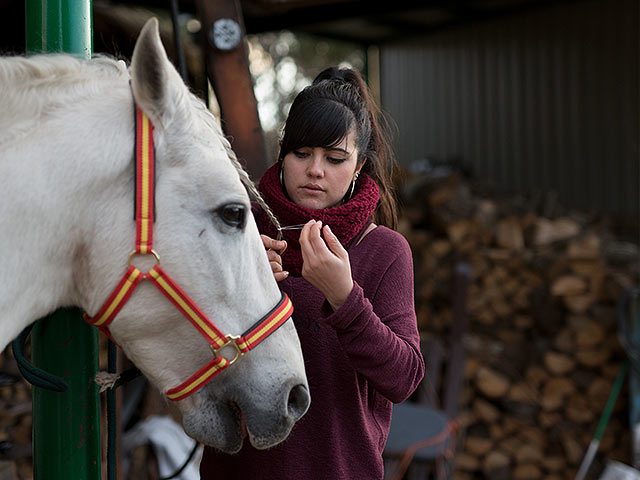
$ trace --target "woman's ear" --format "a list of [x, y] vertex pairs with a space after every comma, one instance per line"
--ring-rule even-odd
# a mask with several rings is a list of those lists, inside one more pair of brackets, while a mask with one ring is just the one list
[[355, 173], [360, 173], [360, 172], [365, 164], [367, 160], [367, 157], [364, 157], [364, 158], [360, 164], [356, 167]]

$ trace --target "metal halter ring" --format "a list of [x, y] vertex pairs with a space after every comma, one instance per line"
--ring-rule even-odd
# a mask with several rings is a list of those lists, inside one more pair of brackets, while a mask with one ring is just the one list
[[159, 267], [160, 263], [160, 259], [159, 255], [155, 250], [151, 249], [150, 252], [145, 254], [141, 253], [137, 253], [135, 249], [130, 252], [128, 260], [128, 267], [131, 267], [132, 263], [133, 257], [137, 255], [144, 256], [152, 254], [155, 258], [156, 263]]
[[221, 346], [216, 348], [211, 344], [211, 348], [214, 354], [214, 357], [220, 355], [220, 351], [224, 348], [228, 346], [232, 346], [235, 350], [235, 354], [233, 358], [229, 360], [229, 366], [233, 365], [238, 359], [245, 355], [245, 352], [242, 352], [237, 342], [240, 338], [239, 336], [227, 335], [226, 337], [227, 341]]

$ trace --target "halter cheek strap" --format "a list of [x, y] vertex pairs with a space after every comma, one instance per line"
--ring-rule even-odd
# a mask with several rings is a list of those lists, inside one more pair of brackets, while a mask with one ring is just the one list
[[155, 153], [153, 137], [153, 126], [148, 117], [136, 106], [136, 159], [135, 178], [136, 182], [135, 205], [136, 234], [135, 253], [144, 255], [152, 252], [153, 236], [153, 225], [155, 218]]
[[[135, 205], [136, 237], [135, 248], [129, 255], [129, 266], [119, 283], [95, 316], [89, 317], [85, 312], [84, 317], [88, 323], [97, 327], [111, 338], [108, 327], [128, 300], [142, 280], [149, 280], [193, 325], [209, 343], [213, 353], [213, 358], [181, 384], [167, 391], [166, 395], [170, 400], [179, 401], [196, 392], [217, 375], [233, 364], [241, 357], [254, 348], [289, 319], [293, 311], [293, 306], [289, 298], [283, 292], [279, 302], [273, 309], [240, 336], [224, 335], [208, 318], [203, 312], [160, 266], [160, 256], [153, 250], [154, 192], [155, 179], [154, 168], [153, 127], [147, 116], [136, 106], [136, 188]], [[137, 255], [152, 255], [157, 263], [145, 274], [132, 264], [132, 258]], [[229, 360], [221, 353], [223, 349], [232, 350], [232, 356]]]

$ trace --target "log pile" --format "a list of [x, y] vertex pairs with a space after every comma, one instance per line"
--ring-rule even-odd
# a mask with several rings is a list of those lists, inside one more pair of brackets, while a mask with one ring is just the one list
[[[409, 239], [414, 254], [417, 315], [422, 337], [445, 336], [451, 321], [451, 280], [454, 261], [464, 255], [473, 268], [467, 303], [469, 317], [464, 340], [466, 359], [460, 421], [465, 429], [456, 463], [456, 479], [537, 479], [554, 480], [573, 478], [593, 435], [624, 356], [617, 337], [616, 305], [623, 291], [638, 283], [638, 246], [614, 239], [603, 221], [587, 215], [563, 211], [544, 212], [544, 202], [517, 196], [499, 198], [471, 186], [460, 174], [453, 173], [437, 178], [405, 178], [403, 216], [399, 230]], [[630, 440], [628, 424], [628, 390], [625, 384], [605, 433], [592, 473], [607, 459], [630, 463]]]
[[27, 480], [33, 478], [31, 438], [32, 417], [31, 412], [31, 387], [20, 375], [14, 360], [8, 347], [4, 352], [0, 352], [0, 479], [13, 480], [19, 478]]

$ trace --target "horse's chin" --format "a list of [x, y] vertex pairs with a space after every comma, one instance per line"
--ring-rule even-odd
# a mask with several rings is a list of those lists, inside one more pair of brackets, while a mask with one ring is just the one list
[[234, 403], [218, 403], [210, 406], [202, 407], [183, 416], [183, 426], [187, 434], [199, 442], [228, 454], [233, 454], [240, 451], [247, 436], [253, 448], [262, 450], [272, 447], [283, 441], [289, 435], [292, 425], [282, 424], [275, 426], [275, 430], [268, 429], [266, 430], [259, 425], [255, 428], [260, 432], [252, 432], [251, 420], [247, 421], [240, 408]]
[[187, 434], [196, 440], [205, 445], [212, 447], [225, 453], [232, 454], [239, 452], [242, 447], [246, 432], [240, 411], [235, 406], [226, 404], [219, 404], [212, 406], [208, 406], [183, 416], [183, 426]]

